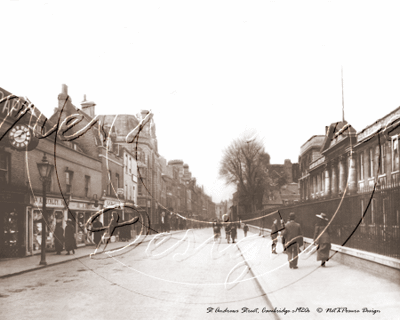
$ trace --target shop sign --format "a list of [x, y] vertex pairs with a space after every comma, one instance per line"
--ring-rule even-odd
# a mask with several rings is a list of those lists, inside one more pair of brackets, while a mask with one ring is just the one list
[[124, 188], [118, 188], [117, 190], [117, 194], [120, 195], [124, 195]]
[[90, 203], [80, 202], [70, 202], [69, 205], [69, 209], [74, 210], [92, 210], [96, 211], [100, 210], [99, 207], [94, 207], [94, 205]]
[[[51, 198], [47, 198], [46, 201], [46, 207], [53, 208], [64, 208], [64, 201], [61, 199]], [[34, 205], [41, 207], [43, 204], [43, 198], [41, 197], [35, 197]]]
[[104, 208], [108, 208], [112, 207], [119, 206], [123, 207], [123, 203], [121, 201], [115, 200], [105, 200], [104, 203]]

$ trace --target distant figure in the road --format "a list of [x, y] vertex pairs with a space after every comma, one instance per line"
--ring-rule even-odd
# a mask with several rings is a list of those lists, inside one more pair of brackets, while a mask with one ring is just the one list
[[289, 267], [294, 269], [298, 269], [297, 262], [298, 264], [299, 247], [303, 245], [303, 238], [301, 229], [300, 224], [295, 222], [295, 213], [291, 212], [289, 216], [289, 222], [285, 226], [284, 233], [283, 231], [283, 236], [285, 240], [286, 251], [288, 255]]
[[213, 225], [214, 237], [214, 241], [215, 241], [220, 237], [221, 233], [221, 226], [220, 222], [216, 219], [214, 219]]
[[67, 221], [67, 225], [65, 229], [65, 250], [67, 251], [67, 255], [71, 254], [70, 253], [71, 250], [74, 255], [75, 253], [75, 249], [77, 248], [76, 244], [75, 235], [75, 229], [73, 225], [73, 223], [71, 219], [68, 219]]
[[329, 221], [325, 213], [321, 213], [320, 215], [315, 215], [319, 218], [315, 226], [314, 239], [314, 243], [318, 245], [317, 252], [317, 261], [321, 261], [321, 266], [325, 268], [325, 264], [329, 259], [329, 255], [331, 247], [330, 233], [327, 226]]
[[244, 233], [244, 237], [247, 237], [247, 233], [249, 230], [249, 228], [245, 222], [243, 228]]
[[230, 243], [231, 231], [231, 223], [229, 222], [227, 222], [225, 226], [226, 239], [228, 243]]
[[56, 254], [59, 255], [61, 254], [61, 251], [63, 251], [64, 243], [64, 230], [61, 223], [57, 223], [55, 229], [54, 234], [55, 242], [55, 246]]
[[234, 244], [237, 237], [237, 225], [234, 221], [231, 225], [230, 231], [231, 233], [232, 241]]

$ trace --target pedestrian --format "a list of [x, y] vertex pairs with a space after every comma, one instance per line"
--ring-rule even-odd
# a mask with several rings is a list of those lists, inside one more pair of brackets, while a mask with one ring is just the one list
[[165, 212], [162, 212], [161, 215], [161, 231], [162, 233], [167, 231], [167, 218]]
[[63, 251], [64, 241], [64, 230], [61, 223], [57, 223], [55, 229], [54, 234], [55, 242], [55, 246], [56, 254], [59, 255], [61, 254], [61, 251]]
[[244, 237], [247, 237], [247, 233], [249, 229], [249, 228], [245, 222], [243, 228], [244, 233]]
[[70, 253], [71, 250], [74, 255], [75, 253], [75, 249], [77, 248], [76, 244], [75, 235], [75, 229], [73, 225], [73, 223], [71, 219], [68, 219], [67, 221], [67, 225], [65, 229], [65, 250], [67, 251], [67, 255], [71, 254]]
[[217, 219], [214, 219], [213, 224], [214, 237], [214, 241], [216, 241], [220, 236], [221, 230], [221, 226], [219, 222], [218, 223]]
[[108, 226], [102, 226], [98, 228], [96, 228], [92, 227], [89, 231], [94, 232], [99, 232], [105, 230], [107, 230], [108, 236], [107, 242], [105, 244], [103, 251], [105, 250], [113, 235], [117, 228], [123, 228], [124, 226], [128, 226], [134, 224], [139, 220], [138, 216], [135, 217], [130, 220], [123, 222], [118, 222], [119, 220], [119, 216], [117, 212], [113, 210], [112, 214], [112, 218]]
[[[97, 248], [100, 245], [101, 241], [104, 231], [97, 231], [99, 232], [94, 232], [94, 242], [96, 245]], [[103, 227], [103, 224], [100, 222], [98, 216], [93, 224], [93, 227], [97, 229]]]
[[283, 234], [285, 241], [286, 251], [288, 255], [289, 267], [294, 269], [298, 269], [297, 262], [298, 264], [299, 247], [303, 245], [303, 238], [301, 228], [299, 223], [295, 222], [295, 213], [291, 212], [289, 215], [289, 220], [285, 227]]
[[232, 239], [232, 243], [235, 243], [235, 241], [237, 237], [237, 225], [234, 221], [231, 225], [230, 231]]
[[315, 215], [319, 218], [315, 226], [314, 239], [314, 243], [318, 245], [317, 252], [317, 261], [321, 261], [321, 266], [324, 267], [326, 263], [329, 259], [329, 255], [331, 247], [330, 232], [329, 232], [327, 215], [324, 212], [319, 215]]
[[229, 222], [228, 221], [225, 227], [226, 239], [228, 243], [230, 243], [231, 227], [231, 223]]
[[277, 240], [278, 236], [279, 229], [280, 229], [278, 225], [278, 219], [274, 219], [273, 223], [271, 227], [271, 231], [272, 247], [272, 252], [273, 254], [277, 254], [276, 249]]

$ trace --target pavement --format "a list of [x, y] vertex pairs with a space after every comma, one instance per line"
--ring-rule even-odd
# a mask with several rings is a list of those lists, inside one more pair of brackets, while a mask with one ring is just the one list
[[[265, 319], [271, 316], [275, 319], [353, 319], [361, 318], [386, 319], [400, 319], [400, 284], [367, 272], [359, 268], [346, 266], [330, 259], [324, 268], [316, 260], [316, 253], [306, 259], [300, 255], [297, 269], [289, 269], [286, 253], [270, 254], [270, 238], [268, 234], [261, 238], [257, 233], [248, 232], [247, 238], [243, 238], [243, 231], [238, 229], [239, 238], [237, 243], [231, 246], [231, 252], [242, 256], [254, 280], [241, 283], [233, 289], [239, 289], [240, 294], [250, 294], [259, 290], [265, 303], [251, 298], [241, 299], [232, 299], [228, 290], [223, 290], [191, 288], [175, 290], [168, 281], [159, 282], [157, 277], [176, 277], [169, 280], [180, 281], [186, 277], [190, 278], [192, 270], [202, 271], [196, 273], [195, 281], [218, 280], [221, 275], [227, 274], [239, 260], [216, 259], [211, 264], [206, 255], [199, 255], [180, 265], [169, 256], [161, 257], [159, 263], [152, 264], [143, 251], [135, 251], [134, 260], [130, 263], [118, 262], [119, 267], [115, 268], [116, 260], [104, 261], [116, 269], [106, 270], [101, 274], [101, 269], [96, 269], [97, 260], [88, 260], [96, 271], [105, 278], [111, 278], [115, 289], [125, 286], [143, 290], [156, 290], [142, 293], [142, 297], [147, 297], [151, 294], [160, 294], [160, 302], [171, 294], [171, 300], [183, 303], [184, 307], [170, 303], [165, 306], [161, 305], [168, 314], [164, 314], [164, 319], [176, 319], [176, 312], [189, 312], [186, 315], [182, 314], [179, 318], [201, 318], [206, 316], [206, 307], [223, 308], [259, 307], [259, 314], [252, 314], [252, 319]], [[82, 258], [87, 258], [94, 250], [93, 246], [77, 248], [75, 255], [57, 255], [53, 253], [47, 253], [47, 266], [39, 266], [40, 255], [16, 259], [0, 261], [0, 278], [5, 278], [57, 265]], [[144, 277], [140, 272], [130, 284], [128, 278], [119, 276], [129, 265], [135, 266], [144, 271], [154, 271], [154, 278]], [[143, 298], [140, 309], [144, 310], [139, 318], [154, 318], [150, 314], [154, 304], [152, 299]], [[203, 239], [212, 234], [212, 229], [202, 229], [195, 232]], [[108, 245], [107, 249], [115, 249], [125, 247], [128, 242], [116, 242]], [[153, 235], [137, 239], [148, 243], [154, 236]], [[22, 285], [24, 281], [4, 283], [12, 286]], [[33, 272], [29, 279], [35, 280], [40, 274]], [[264, 307], [274, 313], [260, 313]], [[224, 248], [228, 247], [224, 237], [221, 242]], [[213, 314], [211, 318], [222, 317], [222, 314]], [[253, 282], [257, 289], [248, 286]], [[82, 284], [76, 290], [83, 290]], [[52, 268], [56, 274], [58, 268]], [[15, 292], [24, 289], [16, 288]], [[64, 267], [72, 266], [73, 262]], [[39, 290], [39, 284], [34, 286]], [[49, 297], [54, 291], [49, 291]], [[163, 265], [161, 269], [156, 266]], [[221, 269], [220, 273], [214, 271]], [[93, 289], [95, 293], [99, 289]], [[226, 301], [220, 303], [214, 301]], [[225, 315], [229, 318], [233, 315]]]
[[[47, 265], [40, 265], [41, 256], [40, 253], [30, 256], [19, 258], [0, 259], [0, 279], [14, 276], [29, 272], [34, 271], [68, 262], [71, 261], [87, 257], [95, 251], [95, 245], [89, 245], [87, 246], [79, 247], [75, 250], [75, 254], [67, 255], [65, 249], [59, 256], [54, 252], [46, 252], [46, 259]], [[122, 248], [133, 242], [131, 239], [130, 242], [120, 242], [109, 243], [107, 246], [107, 250], [114, 250]], [[144, 242], [152, 240], [153, 235], [148, 236], [141, 236], [135, 240], [135, 243], [140, 241]], [[171, 233], [183, 232], [181, 231], [172, 231]]]
[[[316, 253], [306, 258], [305, 254], [300, 254], [298, 262], [298, 269], [290, 269], [286, 253], [272, 254], [270, 245], [271, 239], [268, 234], [262, 237], [255, 233], [249, 232], [248, 237], [253, 237], [254, 241], [248, 242], [239, 241], [238, 246], [247, 263], [269, 300], [272, 306], [279, 308], [283, 311], [278, 314], [280, 318], [291, 319], [315, 319], [319, 318], [340, 319], [344, 318], [353, 319], [371, 317], [375, 319], [400, 319], [400, 284], [367, 272], [361, 269], [344, 265], [332, 260], [327, 261], [326, 267], [320, 267], [320, 261], [316, 261]], [[284, 309], [289, 310], [285, 315]]]

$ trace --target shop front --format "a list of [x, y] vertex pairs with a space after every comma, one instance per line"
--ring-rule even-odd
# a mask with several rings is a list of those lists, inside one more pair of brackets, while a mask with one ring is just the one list
[[[76, 235], [76, 242], [78, 247], [83, 246], [87, 244], [92, 244], [92, 241], [90, 241], [89, 237], [93, 237], [93, 235], [89, 235], [85, 226], [86, 222], [89, 220], [92, 215], [101, 210], [101, 206], [95, 207], [94, 204], [89, 201], [79, 201], [81, 202], [71, 200], [69, 204], [69, 212], [68, 216], [73, 222], [75, 227]], [[100, 214], [100, 221], [103, 222], [103, 218]]]
[[[41, 252], [42, 238], [42, 212], [43, 198], [39, 196], [35, 197], [31, 197], [30, 206], [28, 206], [26, 214], [26, 255], [32, 255]], [[67, 212], [63, 198], [47, 197], [46, 205], [47, 227], [46, 233], [47, 237], [46, 242], [46, 251], [55, 251], [55, 246], [54, 231], [57, 224], [61, 224], [65, 230]]]
[[20, 257], [25, 255], [25, 233], [26, 229], [25, 220], [25, 212], [26, 208], [25, 199], [25, 193], [9, 192], [2, 190], [0, 193], [0, 258], [5, 258]]

